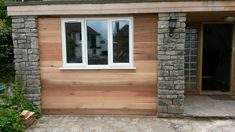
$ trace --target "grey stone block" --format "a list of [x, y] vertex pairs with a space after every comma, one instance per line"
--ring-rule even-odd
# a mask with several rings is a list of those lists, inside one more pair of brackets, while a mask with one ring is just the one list
[[169, 72], [167, 71], [158, 70], [158, 76], [161, 77], [168, 76], [169, 74]]
[[174, 87], [174, 83], [171, 81], [159, 81], [158, 84], [158, 89], [173, 89]]
[[27, 86], [37, 86], [35, 87], [40, 86], [40, 80], [36, 79], [27, 79]]
[[[28, 54], [40, 55], [39, 54], [39, 50], [37, 49], [28, 49]], [[35, 47], [37, 47], [36, 45]], [[32, 46], [32, 48], [33, 48], [33, 47]]]
[[[172, 105], [172, 100], [166, 99], [160, 99], [159, 101], [158, 99], [158, 104], [162, 106], [165, 106]], [[166, 110], [165, 112], [167, 112]]]
[[32, 75], [40, 75], [39, 69], [38, 71], [32, 71]]
[[184, 103], [183, 104], [184, 100], [185, 99], [173, 99], [173, 105], [177, 105], [182, 106]]
[[39, 55], [30, 55], [28, 56], [29, 60], [30, 61], [39, 61]]
[[26, 39], [26, 34], [24, 33], [13, 33], [12, 36], [13, 40]]
[[12, 28], [15, 29], [24, 28], [25, 24], [24, 26], [24, 23], [12, 23]]
[[177, 79], [177, 77], [173, 77], [167, 76], [163, 78], [165, 79], [163, 80], [173, 81]]
[[32, 33], [31, 31], [30, 33], [26, 33], [27, 36], [32, 37], [37, 37], [38, 35], [36, 32]]
[[164, 66], [164, 70], [173, 70], [174, 68], [174, 66]]
[[36, 28], [36, 26], [37, 26], [35, 21], [26, 21], [25, 23], [25, 27], [28, 28]]
[[165, 51], [165, 54], [170, 55], [175, 55], [176, 53], [176, 51]]
[[17, 55], [22, 55], [27, 54], [27, 49], [16, 49], [18, 48], [14, 49], [14, 54]]
[[177, 70], [174, 70], [170, 71], [170, 76], [184, 76], [184, 71], [182, 69], [181, 71]]
[[184, 80], [176, 80], [175, 79], [174, 84], [179, 84], [184, 85], [185, 84]]
[[[40, 94], [40, 89], [36, 88], [29, 88], [25, 87], [27, 88], [23, 91], [27, 94]], [[28, 87], [28, 84], [27, 85]]]
[[26, 33], [30, 32], [30, 29], [24, 28], [22, 29], [18, 29], [18, 33]]
[[[178, 20], [180, 22], [185, 22], [186, 21], [186, 17], [179, 17]], [[181, 27], [182, 27], [182, 26], [181, 25]]]
[[39, 32], [38, 31], [37, 29], [31, 29], [30, 32], [35, 33]]
[[[158, 108], [158, 112], [168, 112], [167, 106], [161, 106], [159, 107]], [[159, 102], [158, 101], [158, 103], [159, 103]]]
[[24, 19], [22, 18], [12, 18], [12, 23], [20, 23], [24, 22]]
[[34, 37], [31, 37], [31, 48], [38, 48], [38, 38]]
[[18, 40], [17, 43], [20, 44], [25, 44], [27, 42], [24, 38], [23, 40]]
[[159, 54], [158, 57], [159, 60], [169, 60], [170, 59], [170, 55], [165, 55], [167, 54], [163, 55]]
[[184, 112], [183, 107], [176, 105], [169, 105], [168, 107], [168, 111], [169, 113], [182, 114]]
[[175, 95], [166, 95], [166, 98], [169, 99], [175, 99], [179, 96]]

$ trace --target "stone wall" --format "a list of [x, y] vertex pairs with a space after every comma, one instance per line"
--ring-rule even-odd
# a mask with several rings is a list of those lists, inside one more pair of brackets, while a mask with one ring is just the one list
[[[159, 13], [158, 16], [158, 117], [177, 117], [182, 115], [183, 113], [184, 91], [185, 87], [184, 66], [185, 42], [186, 14], [184, 13]], [[178, 18], [176, 28], [172, 37], [169, 37], [169, 24], [168, 20], [170, 15], [174, 15]]]
[[39, 61], [38, 37], [37, 22], [37, 17], [33, 16], [20, 16], [18, 17], [12, 17], [12, 32], [14, 47], [15, 67], [16, 73], [16, 77], [22, 82], [23, 88], [25, 92], [25, 97], [30, 100], [34, 102], [36, 105], [40, 106], [40, 90], [41, 86], [40, 82]]

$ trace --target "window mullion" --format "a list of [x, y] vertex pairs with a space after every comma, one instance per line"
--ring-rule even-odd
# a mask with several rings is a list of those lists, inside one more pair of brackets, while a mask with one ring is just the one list
[[63, 61], [63, 65], [64, 67], [67, 63], [66, 57], [67, 59], [66, 50], [66, 35], [65, 26], [65, 22], [66, 21], [62, 20], [62, 28], [61, 26], [62, 30], [62, 50], [63, 58], [62, 56]]
[[86, 19], [83, 19], [82, 24], [83, 22], [83, 27], [84, 31], [82, 32], [84, 37], [83, 36], [84, 40], [84, 49], [83, 47], [84, 51], [84, 63], [87, 67], [88, 63], [88, 51], [87, 47], [88, 49], [87, 44], [87, 30]]
[[134, 41], [133, 43], [134, 39], [134, 37], [133, 39], [134, 35], [133, 31], [134, 32], [133, 28], [134, 24], [133, 26], [133, 20], [132, 19], [127, 21], [129, 21], [129, 64], [134, 65], [133, 62], [134, 64], [133, 60], [134, 62]]
[[108, 64], [109, 66], [113, 65], [113, 42], [112, 33], [113, 35], [112, 28], [112, 20], [108, 20]]

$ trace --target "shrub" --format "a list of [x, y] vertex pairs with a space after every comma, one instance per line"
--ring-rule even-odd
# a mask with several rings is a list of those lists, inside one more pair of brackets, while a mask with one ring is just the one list
[[5, 86], [6, 88], [2, 97], [3, 103], [0, 107], [0, 132], [20, 132], [24, 130], [25, 128], [24, 124], [22, 123], [20, 118], [20, 114], [23, 110], [27, 110], [35, 112], [36, 118], [37, 118], [41, 117], [41, 113], [37, 106], [32, 103], [32, 102], [27, 100], [24, 96], [24, 93], [21, 86], [18, 82], [16, 82]]
[[0, 0], [0, 82], [11, 82], [14, 80], [14, 76], [15, 74], [13, 61], [14, 57], [13, 52], [13, 46], [11, 32], [11, 18], [7, 16], [6, 8], [5, 3], [6, 0]]
[[3, 63], [9, 63], [13, 62], [13, 57], [14, 59], [13, 52], [13, 46], [11, 32], [11, 18], [7, 16], [6, 8], [5, 4], [5, 0], [0, 0], [0, 62]]
[[16, 110], [8, 108], [0, 108], [0, 131], [5, 132], [22, 132], [25, 128], [25, 127], [21, 121], [19, 114], [21, 114]]
[[9, 107], [15, 109], [20, 112], [24, 111], [22, 110], [27, 110], [35, 112], [37, 118], [41, 117], [41, 112], [37, 106], [32, 102], [28, 100], [24, 97], [24, 93], [22, 89], [22, 87], [19, 82], [16, 82], [14, 83], [5, 87], [8, 88], [5, 91], [3, 96], [3, 100], [5, 105], [5, 107]]
[[14, 82], [15, 78], [15, 74], [14, 63], [0, 63], [0, 84], [1, 82], [8, 83]]

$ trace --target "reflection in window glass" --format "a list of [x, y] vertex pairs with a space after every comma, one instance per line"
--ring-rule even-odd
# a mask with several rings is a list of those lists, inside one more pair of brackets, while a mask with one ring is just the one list
[[108, 52], [107, 45], [108, 41], [107, 28], [107, 21], [101, 20], [88, 20], [87, 23], [87, 42], [88, 50], [87, 48], [88, 54], [88, 64], [91, 65], [101, 65], [108, 64]]
[[79, 22], [72, 22], [70, 23], [65, 23], [66, 37], [66, 51], [67, 59], [67, 63], [82, 63], [82, 41], [81, 37], [82, 39], [81, 32], [81, 23]]
[[129, 22], [127, 21], [116, 21], [112, 23], [113, 37], [113, 62], [116, 63], [128, 63], [129, 61]]

